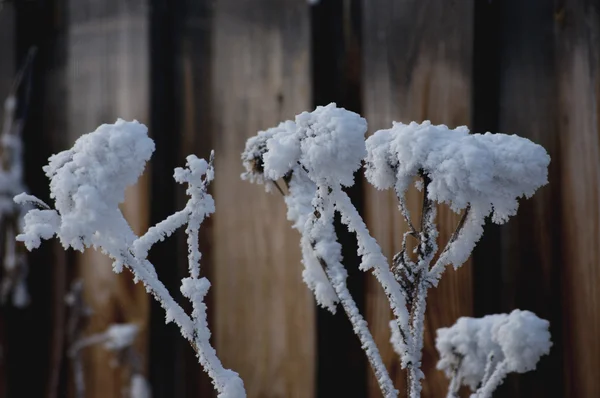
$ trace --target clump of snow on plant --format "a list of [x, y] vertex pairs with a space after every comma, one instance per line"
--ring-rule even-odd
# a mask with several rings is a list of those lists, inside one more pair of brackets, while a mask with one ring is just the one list
[[[176, 323], [184, 337], [192, 343], [200, 362], [213, 381], [219, 398], [242, 398], [246, 396], [242, 380], [237, 373], [223, 367], [210, 342], [210, 332], [206, 318], [206, 306], [202, 300], [210, 284], [207, 279], [199, 277], [201, 254], [198, 247], [198, 232], [203, 219], [214, 211], [214, 200], [206, 191], [208, 183], [214, 178], [212, 154], [210, 163], [191, 155], [187, 157], [186, 168], [176, 168], [174, 177], [177, 182], [187, 184], [187, 193], [190, 197], [185, 207], [148, 230], [146, 234], [137, 238], [118, 207], [124, 200], [126, 187], [136, 182], [154, 150], [154, 144], [147, 134], [147, 128], [136, 121], [127, 122], [120, 119], [114, 124], [101, 125], [95, 132], [79, 137], [73, 148], [53, 156], [44, 170], [50, 179], [51, 196], [55, 203], [55, 210], [35, 197], [23, 194], [14, 198], [17, 203], [33, 203], [40, 208], [27, 212], [24, 231], [17, 239], [24, 242], [29, 250], [39, 246], [42, 239], [48, 239], [56, 234], [65, 248], [71, 247], [77, 250], [93, 247], [109, 255], [113, 260], [113, 270], [119, 273], [125, 265], [132, 271], [135, 281], [141, 281], [164, 309], [166, 321]], [[148, 252], [153, 245], [167, 237], [186, 224], [190, 276], [182, 281], [181, 291], [192, 303], [193, 313], [189, 316], [176, 301], [158, 278], [154, 267], [147, 259]], [[114, 344], [122, 343], [132, 330], [113, 329], [111, 340]]]
[[427, 198], [435, 202], [448, 204], [452, 210], [458, 212], [465, 209], [468, 215], [458, 237], [443, 254], [431, 272], [428, 279], [435, 286], [445, 265], [450, 264], [458, 267], [466, 261], [483, 232], [484, 220], [490, 213], [494, 222], [503, 223], [518, 210], [518, 198], [532, 196], [536, 190], [547, 183], [547, 170], [550, 158], [543, 147], [517, 135], [495, 134], [469, 134], [469, 130], [464, 126], [451, 129], [444, 125], [432, 125], [428, 120], [420, 124], [413, 122], [409, 124], [394, 123], [392, 128], [378, 131], [366, 140], [367, 154], [365, 161], [365, 174], [369, 182], [379, 189], [395, 188], [397, 195], [401, 198], [418, 175], [426, 176], [429, 180]]
[[120, 119], [114, 124], [103, 124], [95, 132], [83, 135], [75, 143], [73, 148], [52, 156], [44, 171], [50, 179], [51, 198], [55, 201], [56, 210], [37, 210], [26, 214], [24, 233], [18, 236], [18, 240], [23, 241], [30, 250], [39, 246], [41, 239], [48, 239], [56, 233], [65, 248], [71, 247], [81, 251], [93, 245], [97, 237], [102, 237], [103, 242], [118, 246], [123, 242], [131, 242], [136, 238], [118, 208], [119, 203], [123, 202], [126, 187], [135, 183], [143, 171], [154, 150], [154, 144], [147, 134], [147, 128], [136, 121], [128, 122]]
[[[362, 160], [366, 155], [364, 138], [367, 128], [366, 120], [357, 114], [338, 107], [333, 103], [326, 106], [319, 106], [312, 112], [304, 112], [296, 116], [295, 120], [282, 122], [276, 127], [260, 132], [255, 136], [248, 139], [242, 158], [246, 172], [242, 174], [242, 179], [265, 184], [269, 192], [276, 181], [289, 175], [289, 194], [285, 198], [288, 209], [288, 219], [294, 223], [294, 227], [304, 234], [309, 215], [313, 213], [313, 201], [317, 193], [317, 184], [350, 186], [354, 184], [354, 172], [360, 168]], [[304, 269], [303, 274], [304, 281], [313, 292], [319, 304], [333, 312], [338, 298], [322, 267], [314, 256], [311, 242], [319, 241], [313, 237], [305, 239], [302, 245]], [[339, 261], [336, 257], [330, 263]]]
[[[496, 381], [498, 385], [502, 378], [509, 372], [523, 373], [534, 369], [541, 356], [548, 354], [552, 345], [549, 330], [549, 322], [539, 318], [530, 311], [515, 310], [509, 314], [502, 314], [490, 315], [480, 318], [461, 317], [452, 327], [437, 329], [436, 347], [441, 357], [436, 367], [444, 371], [449, 378], [457, 375], [461, 384], [469, 386], [474, 392], [482, 384], [482, 390], [488, 380]], [[486, 375], [486, 368], [490, 374]]]
[[543, 147], [519, 136], [502, 134], [470, 134], [466, 126], [450, 129], [444, 125], [432, 125], [428, 120], [420, 124], [413, 122], [409, 124], [395, 123], [391, 129], [378, 131], [367, 139], [366, 177], [377, 189], [388, 189], [394, 187], [400, 195], [406, 191], [420, 170], [431, 179], [428, 192], [428, 198], [439, 203], [446, 203], [456, 212], [466, 208], [468, 204], [492, 214], [493, 221], [501, 223], [516, 213], [518, 206], [517, 199], [522, 196], [531, 197], [540, 186], [547, 184], [547, 169], [550, 159]]

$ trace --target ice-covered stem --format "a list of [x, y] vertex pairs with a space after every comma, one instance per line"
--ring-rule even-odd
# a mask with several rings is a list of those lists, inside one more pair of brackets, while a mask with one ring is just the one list
[[[44, 170], [50, 179], [51, 196], [54, 200], [56, 209], [52, 209], [36, 198], [23, 194], [14, 198], [17, 203], [33, 202], [42, 208], [29, 211], [25, 217], [24, 233], [16, 237], [31, 250], [38, 247], [42, 240], [57, 236], [65, 248], [71, 247], [81, 251], [91, 247], [99, 249], [114, 261], [113, 268], [115, 272], [120, 272], [123, 266], [132, 271], [135, 281], [140, 281], [165, 310], [167, 323], [173, 321], [195, 350], [200, 362], [211, 378], [220, 398], [246, 398], [243, 383], [238, 374], [223, 367], [209, 341], [210, 336], [203, 299], [210, 285], [206, 278], [200, 278], [200, 253], [196, 242], [201, 221], [214, 211], [214, 201], [205, 189], [214, 176], [212, 164], [192, 155], [187, 157], [187, 168], [176, 168], [174, 178], [181, 183], [188, 183], [187, 193], [190, 197], [184, 209], [149, 230], [146, 234], [139, 238], [134, 234], [119, 208], [119, 203], [123, 202], [126, 187], [136, 182], [142, 172], [154, 149], [154, 142], [148, 137], [146, 127], [136, 122], [117, 121], [114, 125], [102, 125], [95, 132], [84, 135], [77, 140], [73, 148], [53, 156]], [[162, 282], [158, 278], [154, 267], [146, 258], [151, 245], [170, 235], [183, 224], [187, 224], [190, 268], [190, 277], [183, 279], [181, 289], [183, 294], [192, 301], [193, 312], [190, 317], [173, 298]]]
[[[301, 234], [301, 245], [305, 269], [303, 275], [305, 282], [314, 293], [318, 304], [334, 312], [337, 301], [341, 303], [360, 341], [385, 397], [396, 397], [397, 393], [386, 369], [367, 325], [350, 294], [346, 285], [347, 272], [342, 264], [341, 247], [337, 240], [333, 221], [336, 209], [344, 217], [338, 206], [348, 206], [356, 211], [339, 186], [338, 180], [349, 186], [353, 183], [353, 171], [359, 167], [364, 150], [364, 120], [353, 113], [337, 108], [332, 104], [326, 107], [318, 107], [315, 112], [298, 115], [295, 122], [288, 121], [248, 139], [242, 158], [246, 171], [241, 177], [252, 182], [264, 183], [268, 191], [275, 186], [278, 179], [283, 178], [288, 188], [285, 200], [288, 207], [288, 218]], [[351, 141], [346, 141], [345, 132], [350, 133]], [[386, 264], [389, 280], [394, 280]], [[339, 196], [341, 202], [335, 202]]]
[[341, 246], [337, 241], [333, 224], [334, 218], [334, 207], [325, 190], [319, 189], [318, 195], [313, 202], [314, 210], [309, 216], [305, 229], [302, 240], [310, 239], [316, 257], [325, 270], [327, 275], [333, 286], [341, 304], [353, 327], [354, 332], [358, 337], [369, 361], [384, 397], [389, 398], [396, 398], [398, 394], [380, 355], [379, 351], [369, 330], [368, 325], [360, 313], [346, 285], [347, 272], [342, 264], [336, 259], [341, 259]]

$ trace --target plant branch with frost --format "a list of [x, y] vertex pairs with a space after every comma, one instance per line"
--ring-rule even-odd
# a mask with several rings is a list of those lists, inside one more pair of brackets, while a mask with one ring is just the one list
[[447, 397], [454, 397], [460, 385], [469, 386], [473, 392], [471, 398], [489, 398], [494, 390], [501, 384], [507, 374], [512, 372], [523, 373], [535, 369], [540, 357], [548, 354], [552, 345], [548, 329], [549, 322], [528, 311], [515, 310], [509, 314], [488, 315], [482, 318], [461, 317], [452, 327], [437, 329], [436, 347], [440, 355], [437, 367], [452, 379]]
[[[341, 263], [341, 250], [333, 226], [333, 214], [339, 212], [343, 224], [356, 234], [362, 271], [372, 270], [384, 289], [395, 318], [391, 323], [393, 344], [401, 359], [401, 365], [408, 370], [408, 395], [412, 398], [420, 397], [422, 374], [421, 368], [424, 322], [428, 289], [437, 285], [446, 266], [452, 263], [456, 269], [466, 261], [483, 232], [484, 219], [491, 214], [493, 222], [502, 223], [516, 213], [519, 196], [529, 197], [541, 186], [547, 183], [548, 155], [543, 148], [524, 138], [502, 134], [470, 134], [466, 126], [452, 130], [444, 126], [434, 126], [429, 122], [408, 124], [395, 123], [391, 129], [378, 131], [365, 141], [366, 121], [358, 115], [331, 104], [296, 116], [295, 121], [286, 121], [249, 139], [242, 157], [246, 171], [241, 177], [252, 182], [264, 183], [267, 189], [278, 188], [277, 181], [283, 178], [288, 186], [286, 198], [288, 217], [300, 233], [304, 267], [303, 278], [320, 305], [334, 311], [336, 303], [354, 303], [345, 288], [346, 271]], [[354, 185], [354, 174], [364, 161], [366, 179], [378, 189], [394, 189], [399, 203], [399, 209], [409, 228], [403, 236], [401, 251], [394, 256], [391, 267], [343, 188]], [[364, 347], [385, 397], [397, 396], [365, 322], [350, 311], [346, 311]], [[455, 231], [433, 264], [437, 249], [436, 207], [445, 203], [456, 212], [463, 212]], [[423, 193], [423, 204], [420, 223], [416, 224], [411, 220], [405, 197], [406, 191], [415, 179], [419, 179], [417, 186]], [[416, 239], [416, 259], [412, 259], [407, 250], [407, 237]], [[489, 380], [497, 380], [493, 372]]]
[[[77, 140], [73, 148], [52, 156], [44, 171], [50, 179], [51, 198], [55, 201], [55, 210], [31, 195], [22, 194], [15, 197], [16, 203], [28, 203], [38, 206], [26, 214], [24, 232], [17, 237], [30, 250], [37, 248], [42, 241], [57, 236], [65, 249], [70, 248], [81, 251], [92, 247], [108, 255], [113, 261], [113, 270], [118, 273], [126, 266], [132, 273], [135, 281], [141, 281], [147, 290], [161, 305], [166, 313], [166, 321], [175, 323], [194, 349], [200, 362], [211, 378], [220, 398], [242, 398], [246, 396], [243, 384], [237, 373], [223, 367], [209, 341], [210, 335], [206, 317], [206, 306], [203, 300], [211, 283], [200, 275], [200, 253], [198, 249], [198, 231], [203, 220], [215, 211], [213, 197], [207, 193], [207, 187], [214, 177], [212, 157], [209, 163], [192, 155], [188, 156], [186, 168], [177, 168], [173, 176], [178, 183], [187, 184], [188, 201], [185, 208], [152, 227], [141, 238], [135, 235], [118, 206], [123, 202], [126, 187], [136, 182], [154, 150], [154, 144], [147, 134], [147, 128], [136, 121], [128, 122], [119, 119], [115, 124], [103, 124], [94, 132], [84, 135]], [[152, 245], [163, 240], [185, 224], [188, 237], [189, 263], [190, 276], [182, 280], [181, 293], [192, 302], [193, 311], [189, 316], [174, 299], [157, 276], [154, 266], [148, 261], [147, 256]]]

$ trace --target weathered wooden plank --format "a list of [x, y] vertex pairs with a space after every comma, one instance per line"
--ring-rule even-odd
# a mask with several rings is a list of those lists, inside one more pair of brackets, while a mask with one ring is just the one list
[[[69, 0], [68, 60], [68, 113], [69, 117], [68, 134], [72, 141], [82, 134], [93, 130], [100, 124], [114, 122], [117, 118], [134, 119], [147, 123], [148, 115], [149, 70], [148, 63], [148, 14], [146, 1], [109, 2], [90, 0]], [[110, 262], [106, 256], [98, 252], [88, 251], [79, 258], [79, 276], [83, 279], [85, 300], [94, 312], [85, 333], [99, 333], [113, 323], [132, 322], [139, 324], [142, 330], [135, 346], [142, 357], [142, 363], [146, 364], [147, 330], [149, 311], [149, 298], [141, 285], [134, 285], [129, 271], [117, 276], [112, 271]], [[84, 366], [87, 397], [121, 397], [123, 387], [127, 382], [119, 369], [111, 367], [113, 356], [102, 347], [87, 348], [84, 357]], [[144, 231], [147, 226], [148, 203], [146, 178], [142, 177], [139, 183], [127, 191], [123, 211], [136, 233]]]
[[[560, 159], [560, 172], [555, 174], [555, 180], [562, 181], [562, 211], [563, 219], [561, 239], [562, 255], [563, 320], [564, 336], [564, 373], [566, 380], [565, 396], [589, 397], [600, 396], [600, 380], [596, 371], [600, 366], [600, 291], [598, 287], [600, 283], [600, 213], [599, 209], [600, 191], [600, 84], [600, 42], [600, 4], [596, 1], [577, 1], [561, 2], [555, 13], [555, 30], [557, 39], [558, 85], [560, 104], [560, 148], [558, 155]], [[555, 220], [556, 213], [549, 218]]]
[[212, 131], [216, 155], [214, 191], [217, 210], [213, 218], [214, 238], [213, 254], [214, 318], [213, 328], [217, 350], [225, 365], [239, 372], [245, 383], [249, 397], [313, 397], [315, 368], [314, 301], [302, 280], [299, 252], [299, 237], [287, 221], [284, 203], [279, 194], [266, 194], [263, 188], [240, 180], [241, 167], [240, 158], [246, 139], [260, 130], [275, 125], [281, 120], [293, 117], [310, 106], [310, 63], [308, 7], [304, 0], [267, 0], [249, 1], [223, 0], [214, 4], [212, 105], [214, 112]]
[[[509, 312], [516, 308], [532, 311], [551, 322], [551, 332], [555, 343], [551, 356], [543, 358], [537, 370], [528, 374], [510, 377], [496, 395], [515, 397], [548, 396], [562, 390], [561, 365], [560, 268], [562, 264], [560, 250], [561, 229], [558, 210], [560, 206], [560, 193], [557, 96], [554, 39], [554, 7], [552, 2], [542, 1], [523, 2], [516, 0], [510, 0], [496, 4], [500, 26], [498, 40], [499, 84], [498, 131], [526, 137], [544, 146], [552, 158], [549, 177], [550, 185], [539, 190], [531, 200], [521, 200], [518, 214], [499, 229], [500, 252], [483, 253], [477, 257], [476, 267], [485, 267], [496, 258], [500, 259], [501, 270], [496, 280], [487, 280], [492, 286], [482, 281], [481, 288], [502, 293], [498, 308], [487, 311]], [[495, 127], [480, 125], [486, 131]]]
[[[471, 82], [473, 1], [414, 1], [372, 0], [363, 2], [363, 43], [364, 76], [363, 81], [364, 115], [370, 123], [370, 131], [390, 127], [393, 120], [405, 122], [429, 120], [452, 127], [471, 123]], [[423, 367], [426, 377], [423, 387], [423, 397], [436, 397], [445, 395], [447, 383], [443, 374], [435, 369], [437, 353], [434, 346], [435, 329], [452, 324], [458, 317], [472, 314], [472, 282], [470, 264], [465, 264], [458, 272], [448, 270], [438, 288], [431, 290], [428, 299]], [[390, 259], [399, 249], [406, 226], [397, 209], [397, 202], [393, 194], [375, 192], [369, 186], [366, 191], [366, 222]], [[390, 348], [388, 323], [391, 316], [388, 302], [377, 282], [371, 278], [367, 295], [367, 318], [383, 357], [400, 391], [405, 391], [405, 374], [400, 369], [398, 357]], [[439, 207], [437, 222], [440, 229], [439, 244], [445, 245], [459, 218], [445, 207]], [[416, 192], [410, 192], [408, 200], [413, 217], [420, 217], [420, 195]], [[370, 397], [381, 396], [375, 382], [371, 377]]]
[[[14, 23], [15, 21], [14, 8], [12, 4], [7, 4], [0, 7], [0, 104], [2, 107], [0, 110], [0, 127], [4, 122], [4, 102], [10, 91], [12, 82], [15, 74], [15, 34]], [[6, 396], [7, 393], [8, 371], [7, 355], [3, 355], [0, 361], [0, 396]], [[5, 309], [0, 307], [0, 348], [4, 354], [8, 343], [5, 336], [6, 318]]]

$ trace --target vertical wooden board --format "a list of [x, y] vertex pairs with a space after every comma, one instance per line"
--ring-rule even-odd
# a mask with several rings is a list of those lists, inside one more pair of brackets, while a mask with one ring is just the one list
[[544, 357], [535, 371], [522, 375], [511, 375], [496, 395], [512, 397], [549, 396], [562, 389], [561, 366], [561, 335], [560, 269], [562, 265], [560, 251], [561, 228], [558, 210], [560, 206], [560, 192], [557, 97], [554, 40], [554, 7], [552, 2], [540, 1], [524, 2], [517, 0], [507, 0], [498, 5], [500, 16], [499, 53], [500, 70], [499, 79], [499, 104], [498, 127], [500, 132], [523, 136], [545, 147], [552, 159], [549, 170], [549, 185], [536, 192], [532, 199], [521, 199], [518, 214], [500, 228], [500, 253], [489, 252], [478, 258], [477, 267], [486, 267], [485, 255], [491, 259], [499, 255], [501, 267], [500, 279], [495, 281], [500, 287], [502, 297], [500, 304], [502, 312], [509, 312], [515, 309], [529, 310], [551, 322], [551, 332], [555, 343], [550, 357]]
[[14, 32], [14, 22], [15, 18], [14, 13], [14, 6], [10, 3], [0, 6], [0, 13], [0, 98], [2, 101], [2, 111], [4, 108], [4, 101], [10, 90], [14, 78], [15, 70], [15, 50], [14, 46], [16, 38]]
[[[1, 130], [4, 122], [4, 101], [9, 94], [15, 73], [15, 53], [14, 44], [15, 40], [14, 21], [14, 8], [12, 4], [6, 4], [0, 8], [0, 107], [0, 128]], [[6, 338], [5, 326], [7, 321], [5, 308], [0, 308], [0, 349], [3, 354], [0, 358], [0, 396], [6, 396], [8, 378], [7, 372], [8, 362], [7, 364], [6, 350], [8, 342]]]
[[302, 280], [298, 235], [287, 220], [285, 207], [280, 193], [266, 194], [262, 186], [254, 186], [240, 179], [242, 168], [240, 156], [248, 137], [308, 109], [310, 102], [310, 64], [308, 6], [304, 0], [264, 0], [241, 2], [233, 0], [215, 2], [213, 41], [213, 102], [214, 116], [212, 132], [216, 153], [216, 166], [214, 188], [217, 209], [214, 218], [213, 270], [215, 287], [214, 328], [217, 352], [226, 366], [239, 372], [245, 383], [249, 397], [313, 397], [315, 365], [314, 300]]
[[[101, 123], [113, 123], [119, 117], [129, 120], [136, 119], [145, 124], [148, 118], [148, 89], [149, 79], [148, 56], [148, 22], [146, 1], [141, 0], [122, 2], [87, 0], [69, 0], [68, 65], [68, 113], [69, 117], [68, 134], [72, 142], [82, 134], [92, 131]], [[102, 332], [113, 323], [132, 322], [142, 327], [136, 346], [145, 367], [146, 357], [149, 298], [141, 284], [135, 285], [129, 272], [118, 275], [113, 273], [110, 260], [103, 254], [90, 250], [79, 257], [79, 275], [84, 281], [84, 298], [93, 311], [86, 334]], [[121, 397], [123, 388], [127, 383], [119, 369], [110, 366], [114, 356], [102, 347], [93, 347], [85, 350], [84, 367], [86, 386], [86, 397]], [[128, 188], [122, 210], [133, 229], [138, 234], [147, 229], [147, 180], [144, 175], [136, 186]]]
[[[404, 122], [430, 120], [436, 124], [445, 124], [451, 127], [469, 124], [471, 119], [471, 81], [473, 1], [414, 1], [372, 0], [363, 2], [363, 58], [364, 68], [363, 91], [364, 115], [369, 122], [371, 132], [384, 128], [390, 128], [393, 120]], [[448, 326], [461, 316], [472, 315], [472, 287], [471, 268], [468, 262], [459, 271], [447, 270], [438, 288], [429, 291], [423, 367], [426, 377], [423, 386], [423, 397], [444, 396], [447, 383], [443, 374], [434, 368], [438, 357], [434, 345], [435, 332], [437, 328]], [[397, 201], [393, 194], [377, 192], [369, 186], [366, 190], [365, 208], [367, 224], [389, 258], [399, 250], [406, 226], [397, 209]], [[389, 320], [391, 316], [388, 303], [379, 284], [372, 278], [368, 287], [367, 306], [367, 318], [386, 363], [402, 396], [405, 392], [405, 374], [400, 368], [398, 358], [389, 345]], [[439, 245], [444, 245], [458, 222], [458, 216], [444, 207], [439, 207], [437, 222], [440, 230]], [[407, 199], [414, 219], [419, 217], [420, 195], [411, 191]], [[381, 396], [375, 381], [371, 378], [370, 397]]]
[[600, 366], [600, 291], [598, 287], [600, 283], [600, 132], [599, 124], [600, 116], [600, 53], [599, 49], [600, 13], [598, 2], [586, 1], [567, 2], [556, 11], [557, 55], [559, 74], [560, 124], [560, 179], [562, 183], [562, 204], [563, 226], [561, 239], [563, 252], [561, 267], [563, 288], [564, 367], [566, 382], [564, 396], [581, 397], [600, 396], [600, 381], [597, 370]]

